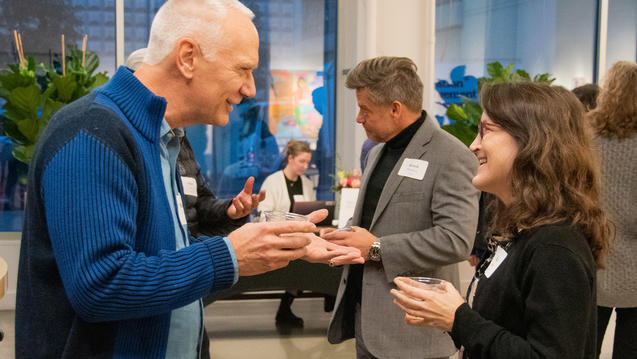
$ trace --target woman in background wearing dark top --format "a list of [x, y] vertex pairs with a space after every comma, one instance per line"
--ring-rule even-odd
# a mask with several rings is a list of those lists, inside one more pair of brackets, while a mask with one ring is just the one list
[[496, 234], [491, 241], [492, 254], [480, 263], [469, 290], [469, 305], [451, 284], [445, 282], [440, 290], [427, 290], [414, 286], [415, 282], [405, 278], [394, 280], [401, 290], [392, 290], [396, 304], [405, 311], [407, 324], [436, 327], [449, 333], [458, 348], [464, 347], [464, 358], [593, 358], [596, 353], [596, 267], [600, 266], [608, 247], [610, 225], [599, 205], [598, 165], [591, 147], [589, 128], [583, 118], [583, 107], [576, 97], [564, 88], [530, 83], [507, 83], [483, 87], [481, 94], [483, 112], [479, 134], [470, 147], [481, 163], [473, 182], [478, 189], [494, 194], [497, 200], [493, 201], [490, 233]]

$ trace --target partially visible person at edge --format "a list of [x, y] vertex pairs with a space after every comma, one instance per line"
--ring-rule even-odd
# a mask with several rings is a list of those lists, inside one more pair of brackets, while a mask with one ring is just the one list
[[605, 211], [614, 223], [615, 233], [604, 268], [597, 272], [598, 340], [597, 354], [599, 355], [603, 338], [613, 309], [616, 313], [613, 352], [613, 358], [637, 358], [637, 192], [637, 63], [621, 61], [614, 64], [609, 70], [597, 101], [597, 108], [588, 114], [595, 134], [594, 143], [599, 154], [601, 166], [601, 195]]
[[[246, 224], [225, 237], [189, 237], [182, 200], [183, 192], [176, 164], [182, 127], [203, 123], [221, 126], [227, 124], [232, 105], [255, 94], [252, 72], [258, 65], [258, 34], [251, 20], [252, 12], [236, 0], [169, 0], [159, 9], [151, 27], [147, 61], [135, 73], [122, 66], [107, 84], [58, 111], [42, 134], [31, 165], [19, 266], [15, 321], [16, 358], [97, 358], [124, 357], [147, 358], [194, 358], [199, 356], [203, 325], [201, 296], [232, 286], [240, 275], [254, 275], [285, 266], [292, 260], [303, 258], [310, 261], [349, 263], [359, 260], [352, 251], [327, 243], [310, 233], [317, 229], [311, 222]], [[313, 215], [315, 222], [327, 216], [324, 211]], [[254, 208], [256, 204], [250, 193], [247, 205]]]
[[[189, 234], [195, 237], [204, 236], [225, 236], [245, 224], [249, 214], [255, 205], [264, 199], [265, 193], [261, 192], [258, 196], [252, 194], [252, 186], [255, 178], [249, 178], [242, 192], [233, 199], [217, 199], [201, 173], [201, 169], [195, 158], [192, 148], [184, 130], [184, 134], [180, 139], [180, 149], [177, 159], [177, 166], [181, 179], [184, 196], [185, 211]], [[135, 71], [143, 63], [147, 53], [147, 47], [133, 51], [128, 57], [124, 65]], [[210, 359], [209, 348], [210, 344], [206, 328], [203, 327], [200, 359]], [[236, 201], [236, 205], [232, 203]]]
[[600, 88], [595, 84], [587, 84], [574, 88], [572, 91], [584, 106], [586, 113], [596, 108], [597, 104], [597, 100]]
[[446, 282], [440, 290], [421, 289], [410, 279], [398, 277], [395, 281], [400, 290], [392, 290], [396, 304], [406, 312], [405, 319], [409, 325], [432, 327], [448, 332], [457, 348], [464, 347], [464, 358], [546, 358], [577, 359], [594, 357], [596, 350], [596, 268], [601, 266], [609, 244], [611, 226], [600, 206], [598, 164], [590, 143], [590, 130], [583, 118], [584, 107], [572, 93], [563, 88], [527, 82], [490, 85], [482, 89], [480, 98], [484, 110], [478, 135], [470, 147], [481, 163], [473, 182], [478, 189], [496, 195], [490, 230], [493, 235], [492, 255], [481, 262], [468, 291], [468, 304], [453, 286]]
[[[261, 187], [261, 191], [267, 194], [266, 200], [262, 201], [258, 207], [258, 211], [275, 211], [292, 212], [295, 202], [316, 200], [316, 192], [312, 182], [304, 175], [312, 159], [312, 153], [309, 145], [305, 142], [290, 140], [285, 147], [284, 152], [287, 158], [287, 163], [284, 169], [276, 172], [268, 176]], [[281, 299], [275, 318], [276, 327], [286, 327], [295, 328], [304, 327], [303, 319], [295, 315], [290, 309], [295, 297], [299, 295], [297, 289], [286, 289]]]
[[381, 143], [370, 150], [354, 213], [349, 223], [353, 231], [334, 231], [324, 234], [324, 238], [338, 244], [357, 248], [367, 260], [363, 265], [348, 265], [344, 267], [332, 319], [328, 328], [328, 341], [333, 344], [355, 337], [357, 358], [439, 358], [451, 356], [457, 350], [448, 336], [435, 329], [415, 330], [404, 323], [399, 309], [393, 305], [390, 290], [393, 286], [392, 281], [397, 275], [434, 276], [459, 284], [458, 263], [468, 258], [475, 233], [478, 214], [478, 192], [471, 183], [479, 163], [464, 144], [438, 126], [435, 120], [422, 109], [423, 85], [414, 62], [410, 58], [382, 56], [362, 61], [347, 74], [346, 87], [355, 90], [359, 111], [356, 121], [363, 126], [368, 138]]

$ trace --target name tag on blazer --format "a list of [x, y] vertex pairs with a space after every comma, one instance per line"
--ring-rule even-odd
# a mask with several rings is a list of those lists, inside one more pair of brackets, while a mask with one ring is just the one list
[[182, 186], [184, 191], [184, 195], [197, 197], [197, 183], [195, 178], [191, 177], [181, 177], [182, 181]]
[[405, 158], [397, 175], [412, 178], [418, 180], [423, 180], [428, 166], [428, 161], [417, 159], [413, 159]]

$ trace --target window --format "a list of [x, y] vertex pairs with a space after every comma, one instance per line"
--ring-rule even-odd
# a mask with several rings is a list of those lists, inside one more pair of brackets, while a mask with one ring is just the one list
[[[88, 34], [87, 49], [96, 52], [101, 62], [96, 72], [106, 71], [110, 77], [115, 71], [115, 2], [110, 0], [94, 0], [89, 2], [76, 0], [54, 0], [50, 1], [23, 0], [0, 2], [0, 69], [6, 69], [7, 65], [18, 63], [13, 31], [16, 30], [21, 34], [24, 56], [34, 56], [36, 63], [42, 62], [52, 65], [59, 64], [61, 53], [61, 35], [64, 34], [66, 44], [74, 44], [81, 48], [83, 36]], [[0, 231], [21, 231], [28, 166], [12, 157], [13, 143], [5, 136], [0, 136]], [[0, 107], [5, 103], [0, 99]]]
[[250, 176], [256, 177], [255, 188], [259, 188], [266, 177], [281, 168], [284, 161], [283, 149], [290, 138], [308, 142], [313, 150], [312, 163], [306, 174], [317, 185], [317, 199], [333, 199], [332, 187], [335, 162], [335, 95], [336, 23], [337, 0], [253, 0], [242, 2], [255, 13], [254, 22], [260, 34], [260, 67], [254, 72], [257, 94], [253, 99], [246, 99], [231, 112], [229, 124], [224, 127], [194, 126], [187, 129], [187, 134], [203, 173], [217, 196], [223, 198], [233, 197], [242, 189], [246, 179]]
[[[256, 96], [236, 106], [226, 127], [192, 126], [187, 132], [197, 159], [211, 187], [219, 197], [232, 197], [238, 193], [249, 176], [255, 176], [257, 190], [268, 175], [279, 169], [284, 157], [281, 153], [288, 139], [300, 139], [308, 142], [313, 150], [312, 167], [305, 173], [316, 183], [318, 199], [334, 199], [330, 190], [335, 163], [335, 81], [337, 0], [244, 0], [243, 3], [256, 14], [254, 21], [260, 34], [260, 65], [254, 74], [258, 91]], [[110, 77], [115, 71], [115, 2], [111, 0], [48, 0], [0, 1], [0, 41], [3, 45], [0, 51], [0, 68], [6, 68], [6, 64], [18, 63], [13, 38], [13, 29], [19, 30], [22, 35], [25, 55], [35, 55], [38, 61], [54, 63], [60, 56], [60, 35], [64, 33], [68, 43], [81, 44], [83, 35], [88, 33], [88, 49], [97, 52], [101, 61], [98, 71], [107, 71]], [[21, 231], [27, 166], [13, 158], [11, 142], [5, 137], [0, 136], [0, 231]], [[165, 0], [127, 0], [124, 5], [124, 42], [125, 56], [137, 49], [146, 46], [153, 17]]]
[[[539, 73], [551, 73], [556, 79], [555, 83], [570, 89], [581, 84], [592, 82], [594, 70], [597, 0], [555, 0], [535, 1], [503, 0], [482, 1], [464, 0], [436, 0], [436, 53], [435, 74], [440, 97], [439, 102], [447, 104], [460, 99], [455, 94], [469, 95], [476, 90], [475, 79], [486, 75], [486, 64], [497, 60], [505, 66], [513, 62], [515, 69], [523, 69], [532, 76]], [[445, 107], [439, 104], [434, 110], [440, 122], [447, 121], [444, 117]]]

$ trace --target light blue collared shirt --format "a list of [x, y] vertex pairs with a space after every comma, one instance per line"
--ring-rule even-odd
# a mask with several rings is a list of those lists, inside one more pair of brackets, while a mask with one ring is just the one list
[[[161, 163], [164, 185], [170, 206], [175, 229], [176, 249], [178, 250], [188, 245], [187, 223], [181, 223], [177, 210], [179, 206], [177, 201], [180, 200], [176, 176], [176, 162], [180, 147], [180, 138], [185, 135], [182, 129], [171, 130], [169, 124], [163, 119], [160, 134]], [[201, 301], [199, 300], [172, 311], [166, 353], [166, 358], [197, 358], [202, 329], [202, 308]]]
[[[176, 163], [180, 148], [181, 139], [184, 135], [184, 131], [179, 128], [171, 129], [165, 119], [163, 119], [160, 134], [161, 165], [164, 184], [170, 206], [175, 229], [176, 249], [179, 250], [189, 245], [189, 237], [186, 220], [180, 221], [178, 208], [182, 207], [183, 218], [185, 218], [183, 211], [183, 203], [178, 189], [176, 171]], [[166, 354], [166, 358], [195, 358], [199, 356], [198, 349], [203, 331], [203, 307], [200, 299], [185, 306], [172, 311]], [[238, 265], [234, 251], [228, 237], [223, 238], [228, 247], [234, 266], [234, 283], [238, 282]]]

